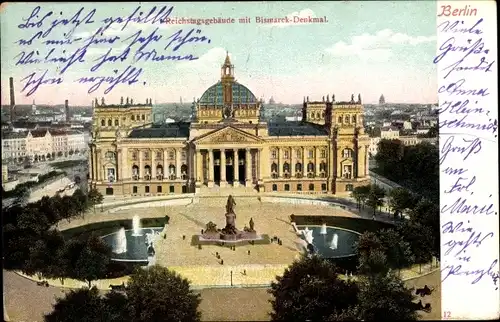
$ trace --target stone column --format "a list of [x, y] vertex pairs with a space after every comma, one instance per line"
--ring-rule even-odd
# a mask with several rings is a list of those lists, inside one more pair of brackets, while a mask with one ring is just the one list
[[196, 149], [196, 155], [195, 159], [196, 169], [195, 173], [196, 183], [201, 185], [202, 184], [204, 180], [203, 175], [203, 161], [201, 151], [198, 149]]
[[239, 162], [238, 149], [235, 149], [234, 152], [234, 176], [233, 185], [234, 187], [238, 187], [239, 185]]
[[369, 155], [368, 151], [369, 147], [368, 145], [365, 145], [365, 154], [364, 159], [365, 163], [364, 168], [364, 175], [362, 176], [366, 177], [369, 173], [369, 166], [368, 168], [369, 162]]
[[314, 174], [315, 172], [315, 177], [319, 177], [319, 160], [318, 155], [319, 149], [318, 147], [314, 147], [314, 157], [315, 169]]
[[225, 187], [227, 183], [226, 178], [226, 157], [225, 153], [226, 151], [225, 149], [221, 149], [220, 152], [220, 187]]
[[252, 183], [252, 173], [251, 150], [250, 148], [246, 148], [245, 153], [245, 169], [246, 173], [245, 174], [245, 186], [247, 187], [251, 187]]
[[122, 152], [121, 148], [118, 148], [116, 154], [116, 158], [115, 162], [116, 166], [116, 176], [115, 180], [118, 181], [118, 180], [122, 180], [122, 173], [123, 173], [121, 165], [122, 153]]
[[157, 165], [156, 158], [156, 150], [151, 150], [150, 154], [151, 158], [151, 174], [152, 180], [157, 180], [156, 175], [156, 169]]
[[213, 149], [209, 149], [209, 153], [208, 156], [209, 160], [208, 165], [209, 166], [208, 173], [208, 187], [210, 187], [210, 188], [214, 186], [214, 156]]
[[304, 146], [304, 148], [302, 148], [302, 174], [303, 178], [307, 176], [307, 162], [308, 164], [306, 157], [307, 150]]
[[102, 174], [103, 170], [101, 166], [101, 151], [100, 149], [96, 149], [96, 165], [97, 163], [96, 179], [97, 177], [96, 181], [102, 181]]
[[279, 147], [277, 148], [278, 152], [278, 178], [281, 178], [282, 176], [282, 158], [282, 149]]
[[181, 167], [182, 163], [181, 158], [182, 150], [180, 147], [178, 150], [177, 148], [175, 152], [176, 154], [176, 164], [175, 162], [176, 170], [176, 179], [180, 179], [181, 177]]
[[163, 180], [165, 180], [167, 176], [166, 175], [168, 172], [168, 160], [167, 162], [168, 157], [168, 153], [167, 149], [163, 149], [163, 164], [162, 162], [163, 168], [163, 173], [162, 171], [163, 176]]
[[95, 146], [92, 146], [90, 152], [91, 163], [92, 177], [92, 181], [97, 181], [96, 168], [97, 170], [96, 157], [96, 151]]
[[140, 180], [144, 178], [144, 173], [145, 173], [143, 161], [143, 151], [141, 150], [138, 151], [139, 163], [139, 174], [138, 172], [139, 178]]
[[121, 172], [122, 176], [121, 179], [122, 181], [127, 180], [130, 178], [130, 171], [128, 163], [128, 150], [125, 146], [123, 149], [122, 147], [121, 160]]
[[263, 149], [261, 148], [259, 148], [257, 153], [256, 154], [256, 158], [257, 158], [256, 162], [256, 166], [258, 167], [257, 171], [257, 175], [258, 181], [263, 181], [263, 173], [262, 169], [266, 166], [261, 163], [262, 157], [262, 153]]

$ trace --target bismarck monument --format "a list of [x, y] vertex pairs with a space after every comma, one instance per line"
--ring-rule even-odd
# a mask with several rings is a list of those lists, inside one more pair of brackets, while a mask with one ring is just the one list
[[257, 234], [256, 230], [254, 228], [254, 222], [252, 217], [249, 222], [249, 227], [245, 226], [242, 231], [237, 229], [235, 224], [236, 216], [234, 209], [236, 204], [232, 195], [229, 195], [226, 205], [226, 226], [222, 229], [217, 229], [217, 225], [211, 221], [206, 224], [206, 228], [201, 235], [198, 235], [198, 241], [201, 242], [205, 241], [210, 242], [215, 242], [219, 243], [223, 242], [227, 242], [250, 241], [248, 242], [259, 241], [266, 239], [262, 236]]

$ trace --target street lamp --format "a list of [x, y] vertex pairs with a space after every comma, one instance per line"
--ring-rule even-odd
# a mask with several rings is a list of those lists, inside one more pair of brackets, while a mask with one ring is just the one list
[[230, 283], [231, 281], [231, 286], [233, 286], [233, 272], [231, 269], [230, 274], [231, 280]]

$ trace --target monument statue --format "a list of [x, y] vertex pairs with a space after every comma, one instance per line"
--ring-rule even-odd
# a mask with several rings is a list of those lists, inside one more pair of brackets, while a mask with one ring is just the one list
[[236, 204], [232, 195], [229, 195], [228, 198], [226, 205], [226, 213], [234, 213], [234, 207]]
[[212, 222], [208, 222], [206, 225], [206, 229], [198, 236], [206, 241], [216, 242], [245, 240], [250, 241], [260, 239], [262, 239], [262, 237], [258, 235], [254, 229], [254, 223], [253, 218], [250, 219], [249, 224], [250, 227], [245, 226], [242, 232], [236, 228], [236, 222], [235, 224], [236, 215], [234, 211], [236, 203], [232, 195], [229, 195], [227, 200], [226, 207], [226, 226], [222, 229], [217, 229], [216, 224]]

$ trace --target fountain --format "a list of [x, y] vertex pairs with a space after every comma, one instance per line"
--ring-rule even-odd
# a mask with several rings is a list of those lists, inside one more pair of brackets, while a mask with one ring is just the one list
[[338, 235], [339, 234], [335, 233], [334, 232], [332, 240], [329, 247], [330, 249], [335, 250], [338, 248]]
[[308, 244], [312, 244], [314, 239], [313, 235], [313, 231], [306, 227], [305, 229], [301, 230], [301, 232], [303, 235], [305, 240]]
[[114, 253], [119, 254], [126, 253], [127, 251], [127, 240], [126, 236], [125, 229], [124, 227], [121, 227], [117, 233], [116, 235], [116, 239], [113, 251]]
[[140, 224], [140, 218], [137, 214], [135, 217], [134, 215], [132, 222], [133, 232], [132, 236], [139, 237], [137, 236], [142, 236]]
[[327, 227], [325, 223], [323, 224], [322, 224], [320, 232], [321, 235], [326, 235], [327, 233]]

